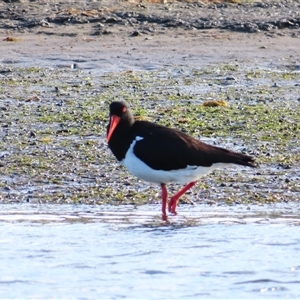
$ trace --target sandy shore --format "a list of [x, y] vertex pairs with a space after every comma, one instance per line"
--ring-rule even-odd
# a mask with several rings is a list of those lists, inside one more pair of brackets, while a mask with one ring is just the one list
[[216, 3], [189, 3], [179, 2], [162, 4], [122, 2], [107, 0], [100, 3], [92, 1], [77, 1], [57, 3], [50, 1], [24, 1], [13, 3], [0, 2], [0, 21], [0, 63], [16, 62], [21, 64], [46, 66], [64, 63], [77, 63], [83, 67], [95, 66], [104, 70], [133, 69], [144, 69], [161, 67], [165, 65], [174, 64], [194, 65], [199, 66], [222, 61], [260, 61], [263, 65], [269, 61], [274, 63], [292, 55], [298, 60], [300, 46], [299, 13], [299, 4], [294, 1], [268, 1], [246, 4]]
[[[284, 59], [294, 57], [296, 64], [299, 59], [300, 39], [289, 36], [274, 35], [270, 37], [264, 33], [249, 34], [215, 30], [192, 32], [168, 32], [168, 34], [149, 37], [140, 36], [136, 37], [107, 36], [95, 37], [80, 36], [76, 37], [47, 36], [31, 33], [14, 35], [18, 42], [2, 42], [0, 46], [1, 64], [10, 64], [32, 66], [49, 66], [75, 63], [82, 68], [99, 68], [105, 71], [113, 71], [131, 69], [147, 70], [174, 64], [199, 67], [214, 63], [222, 62], [227, 63], [236, 61], [243, 62], [251, 62], [252, 60], [265, 66], [270, 62], [284, 64]], [[8, 36], [2, 33], [0, 37], [2, 41]]]

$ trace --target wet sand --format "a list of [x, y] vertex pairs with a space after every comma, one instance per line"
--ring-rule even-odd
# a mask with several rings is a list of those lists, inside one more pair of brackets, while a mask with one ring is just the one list
[[[140, 70], [153, 69], [171, 65], [184, 65], [192, 67], [204, 67], [210, 64], [218, 63], [242, 62], [249, 62], [253, 60], [265, 67], [269, 62], [283, 64], [285, 59], [294, 57], [296, 64], [299, 57], [300, 40], [298, 38], [277, 34], [270, 37], [264, 33], [249, 34], [215, 30], [187, 32], [169, 32], [168, 34], [148, 37], [141, 36], [135, 37], [108, 36], [94, 37], [81, 36], [77, 37], [46, 36], [27, 33], [14, 35], [18, 42], [2, 42], [0, 46], [1, 60], [2, 66], [11, 64], [29, 66], [33, 65], [47, 67], [51, 66], [76, 63], [79, 68], [96, 68], [105, 72], [135, 69]], [[6, 39], [6, 34], [0, 35], [2, 40]]]
[[153, 68], [171, 64], [199, 65], [199, 66], [222, 61], [227, 62], [236, 60], [243, 61], [259, 60], [263, 64], [269, 61], [275, 62], [294, 55], [297, 60], [300, 46], [299, 13], [299, 4], [294, 1], [268, 1], [240, 4], [214, 2], [192, 3], [180, 2], [160, 4], [125, 2], [108, 0], [100, 2], [86, 1], [64, 2], [55, 4], [51, 1], [17, 1], [11, 4], [2, 2], [0, 6], [1, 21], [0, 26], [0, 47], [1, 63], [29, 61], [33, 64], [49, 66], [54, 59], [68, 62], [85, 60], [99, 62], [98, 67], [108, 71], [112, 70], [136, 68], [141, 69]]

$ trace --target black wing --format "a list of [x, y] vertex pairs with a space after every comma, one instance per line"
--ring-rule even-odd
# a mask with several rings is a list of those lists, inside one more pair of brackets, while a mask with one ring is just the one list
[[206, 144], [180, 131], [144, 121], [136, 121], [132, 128], [135, 135], [144, 138], [136, 142], [134, 149], [134, 154], [146, 163], [150, 167], [157, 170], [173, 170], [186, 168], [188, 165], [193, 166], [206, 166], [208, 167], [215, 163], [221, 162], [226, 163], [232, 163], [254, 167], [253, 158], [249, 156]]

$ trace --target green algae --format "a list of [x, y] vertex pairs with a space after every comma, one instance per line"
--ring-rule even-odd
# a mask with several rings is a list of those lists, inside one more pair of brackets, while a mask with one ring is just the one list
[[[105, 140], [108, 117], [108, 105], [111, 101], [124, 99], [129, 102], [135, 115], [146, 118], [154, 122], [179, 129], [195, 137], [211, 143], [255, 156], [260, 168], [255, 170], [234, 168], [214, 171], [213, 175], [203, 177], [198, 185], [184, 197], [182, 203], [201, 200], [232, 205], [238, 203], [266, 203], [299, 200], [299, 173], [300, 157], [299, 153], [300, 119], [297, 84], [300, 78], [299, 73], [292, 69], [288, 71], [258, 69], [254, 67], [234, 64], [212, 66], [203, 70], [197, 69], [182, 72], [172, 69], [139, 72], [135, 71], [88, 75], [83, 71], [65, 69], [15, 68], [1, 81], [1, 124], [3, 133], [0, 145], [2, 156], [0, 193], [2, 202], [23, 202], [113, 204], [139, 204], [160, 202], [159, 187], [139, 181], [118, 164], [108, 149]], [[208, 107], [201, 105], [208, 100], [225, 100], [229, 107]], [[170, 193], [175, 192], [178, 186], [170, 186]]]

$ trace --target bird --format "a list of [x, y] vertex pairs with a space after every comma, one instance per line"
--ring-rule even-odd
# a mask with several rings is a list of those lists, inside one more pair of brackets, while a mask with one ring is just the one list
[[[112, 101], [109, 107], [109, 122], [107, 126], [107, 139], [108, 146], [118, 161], [126, 167], [128, 171], [140, 179], [150, 182], [160, 184], [161, 188], [162, 208], [162, 220], [168, 220], [167, 208], [169, 213], [177, 215], [177, 205], [181, 196], [184, 194], [197, 183], [200, 177], [218, 168], [233, 164], [256, 168], [255, 159], [251, 156], [207, 144], [177, 129], [171, 128], [147, 121], [143, 120], [135, 120], [131, 110], [127, 102], [123, 101]], [[169, 199], [167, 185], [171, 183], [180, 183], [185, 185], [182, 189]]]

